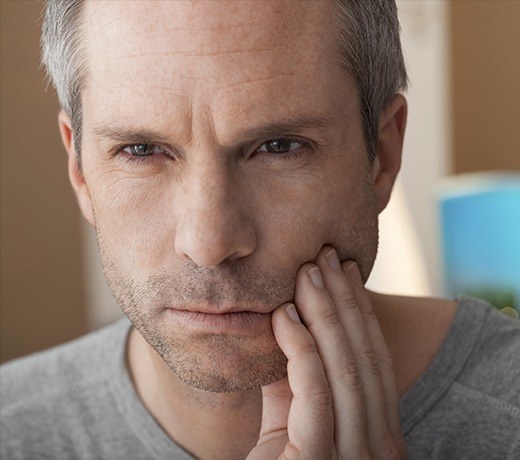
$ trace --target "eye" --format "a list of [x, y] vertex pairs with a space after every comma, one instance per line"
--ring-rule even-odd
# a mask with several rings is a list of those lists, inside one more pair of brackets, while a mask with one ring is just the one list
[[161, 153], [162, 151], [159, 147], [154, 144], [133, 144], [135, 145], [130, 145], [124, 148], [123, 152], [127, 153], [135, 157], [146, 157], [151, 156], [155, 154]]
[[276, 138], [278, 139], [273, 139], [266, 142], [257, 150], [257, 153], [263, 152], [276, 155], [281, 155], [295, 153], [303, 147], [305, 147], [304, 143], [293, 139], [285, 138]]

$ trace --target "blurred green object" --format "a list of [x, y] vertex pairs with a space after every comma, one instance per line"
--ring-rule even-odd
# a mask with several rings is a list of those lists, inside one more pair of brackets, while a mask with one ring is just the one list
[[465, 289], [463, 294], [482, 299], [486, 301], [504, 313], [515, 318], [519, 318], [520, 305], [519, 300], [512, 290], [502, 289], [495, 289], [491, 288], [485, 289], [480, 288], [478, 289]]

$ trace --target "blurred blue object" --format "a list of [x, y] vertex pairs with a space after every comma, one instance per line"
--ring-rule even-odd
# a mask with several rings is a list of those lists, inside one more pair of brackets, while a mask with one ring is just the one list
[[477, 173], [450, 177], [443, 180], [440, 189], [440, 199], [445, 291], [450, 296], [468, 294], [488, 300], [498, 308], [512, 307], [520, 311], [520, 173]]

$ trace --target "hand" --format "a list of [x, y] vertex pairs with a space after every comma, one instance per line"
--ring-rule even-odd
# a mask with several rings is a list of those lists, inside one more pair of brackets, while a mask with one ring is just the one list
[[263, 404], [261, 431], [257, 445], [248, 456], [248, 460], [259, 459], [401, 459], [406, 458], [406, 446], [401, 432], [398, 405], [398, 398], [391, 356], [355, 262], [349, 261], [340, 264], [336, 251], [330, 247], [323, 247], [314, 263], [306, 263], [299, 269], [296, 280], [295, 302], [298, 310], [291, 304], [285, 304], [273, 311], [272, 326], [276, 340], [288, 359], [288, 378], [262, 388]]

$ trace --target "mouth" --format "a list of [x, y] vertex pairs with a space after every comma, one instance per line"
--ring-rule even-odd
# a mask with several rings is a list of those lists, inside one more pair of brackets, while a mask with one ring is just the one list
[[169, 316], [184, 328], [188, 330], [211, 333], [246, 333], [268, 325], [270, 326], [270, 321], [272, 310], [265, 312], [246, 310], [241, 310], [239, 307], [220, 310], [206, 310], [202, 309], [196, 310], [169, 308], [167, 309]]

